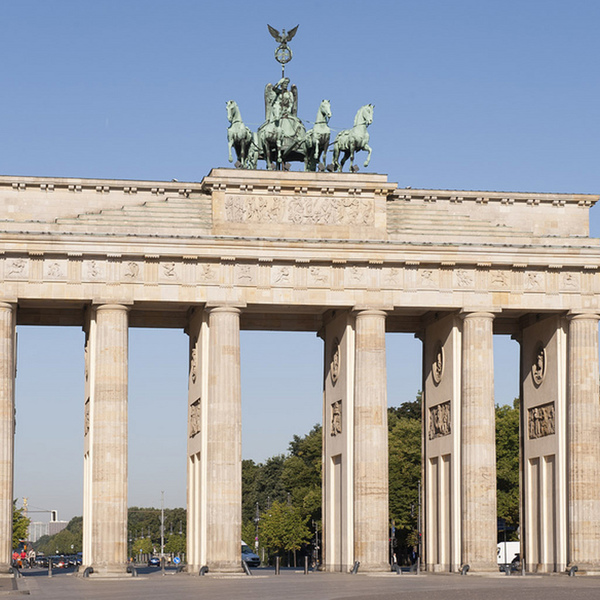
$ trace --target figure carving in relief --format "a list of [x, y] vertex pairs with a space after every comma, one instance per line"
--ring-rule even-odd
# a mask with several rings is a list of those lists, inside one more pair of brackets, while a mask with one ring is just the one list
[[275, 278], [275, 283], [289, 283], [290, 281], [290, 268], [288, 267], [281, 267], [276, 277]]
[[201, 428], [201, 400], [200, 398], [190, 405], [189, 424], [189, 437], [192, 438], [200, 432]]
[[87, 383], [89, 376], [89, 339], [86, 334], [86, 339], [84, 349], [84, 362], [85, 380]]
[[429, 431], [428, 436], [430, 440], [440, 437], [450, 435], [451, 431], [451, 418], [450, 401], [430, 407], [429, 412]]
[[342, 433], [342, 423], [341, 406], [342, 400], [337, 401], [332, 403], [331, 408], [331, 436], [336, 436]]
[[534, 382], [536, 386], [540, 385], [544, 379], [546, 366], [546, 358], [544, 346], [540, 343], [537, 347], [535, 353], [534, 360], [532, 366], [532, 377]]
[[26, 263], [25, 259], [15, 259], [12, 263], [8, 270], [7, 275], [19, 276], [23, 274], [25, 269]]
[[198, 358], [197, 343], [197, 338], [194, 338], [192, 345], [191, 351], [190, 364], [190, 376], [193, 384], [195, 383], [197, 378]]
[[84, 436], [87, 436], [89, 432], [90, 428], [90, 402], [89, 397], [86, 401], [84, 411]]
[[240, 265], [239, 268], [239, 274], [238, 276], [240, 280], [252, 280], [251, 266], [249, 265]]
[[425, 270], [421, 272], [421, 284], [426, 287], [434, 287], [435, 285], [434, 278], [434, 272], [431, 270]]
[[457, 282], [459, 287], [469, 287], [473, 285], [473, 277], [470, 272], [466, 270], [461, 269], [456, 271]]
[[49, 264], [48, 269], [48, 276], [51, 277], [60, 277], [61, 275], [61, 267], [59, 263], [57, 262], [53, 262]]
[[356, 283], [358, 283], [362, 282], [363, 277], [363, 273], [361, 269], [360, 268], [356, 266], [352, 266], [349, 270], [351, 280]]
[[441, 382], [443, 374], [444, 364], [444, 357], [443, 348], [440, 341], [436, 345], [434, 353], [434, 359], [432, 365], [432, 377], [435, 384], [437, 385]]
[[216, 274], [211, 264], [203, 264], [200, 268], [200, 278], [204, 281], [210, 281], [215, 279]]
[[578, 285], [577, 281], [574, 275], [575, 274], [569, 273], [568, 272], [563, 274], [563, 287], [567, 289], [577, 289]]
[[531, 272], [526, 274], [525, 288], [531, 290], [541, 289], [541, 277], [539, 273]]
[[335, 385], [338, 379], [340, 371], [340, 355], [339, 340], [335, 337], [332, 347], [332, 353], [330, 365], [330, 372], [331, 376], [332, 384]]
[[139, 274], [139, 265], [135, 262], [131, 261], [127, 263], [126, 268], [124, 275], [126, 278], [131, 279], [137, 279], [137, 278]]
[[327, 279], [325, 269], [318, 267], [314, 266], [309, 269], [310, 275], [315, 282], [325, 283]]
[[169, 262], [164, 264], [163, 265], [163, 271], [165, 276], [171, 278], [172, 278], [176, 277], [176, 273], [175, 270], [176, 266], [174, 262]]
[[503, 287], [503, 288], [508, 286], [508, 278], [506, 273], [501, 271], [495, 271], [492, 275], [491, 282], [492, 286]]
[[555, 434], [555, 414], [554, 401], [546, 404], [535, 407], [529, 409], [528, 414], [528, 427], [529, 439], [536, 439]]
[[398, 285], [399, 283], [399, 277], [400, 273], [399, 269], [395, 268], [393, 268], [388, 271], [385, 279], [389, 284]]

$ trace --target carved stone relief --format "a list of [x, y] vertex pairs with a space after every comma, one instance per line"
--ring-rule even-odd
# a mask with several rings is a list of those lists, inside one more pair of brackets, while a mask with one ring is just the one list
[[572, 290], [574, 291], [579, 290], [579, 279], [575, 276], [579, 274], [576, 274], [568, 272], [562, 273], [562, 287], [567, 290]]
[[200, 264], [199, 276], [200, 280], [204, 282], [211, 282], [216, 280], [217, 276], [216, 270], [213, 265], [209, 264]]
[[449, 435], [451, 434], [451, 412], [450, 401], [448, 401], [429, 408], [428, 437], [431, 440]]
[[237, 266], [236, 274], [237, 280], [240, 284], [252, 284], [254, 281], [254, 267], [251, 265], [246, 265], [242, 264]]
[[55, 261], [51, 261], [45, 262], [44, 266], [45, 276], [50, 279], [56, 279], [63, 278], [65, 273], [64, 264], [61, 262], [53, 260]]
[[536, 347], [533, 359], [531, 368], [533, 381], [536, 386], [540, 386], [543, 381], [545, 376], [546, 366], [546, 355], [545, 350], [543, 344], [539, 343]]
[[126, 280], [135, 280], [139, 277], [140, 268], [138, 263], [131, 261], [124, 264], [124, 271], [123, 275]]
[[191, 349], [190, 364], [190, 376], [192, 383], [195, 383], [197, 378], [198, 361], [197, 338], [194, 338]]
[[528, 429], [529, 439], [536, 439], [555, 434], [555, 409], [554, 402], [549, 403], [530, 408], [528, 411]]
[[336, 436], [342, 433], [342, 401], [338, 400], [331, 404], [331, 425], [330, 436]]
[[292, 223], [298, 225], [372, 225], [374, 221], [374, 206], [372, 200], [353, 198], [313, 198], [305, 196], [274, 197], [256, 196], [225, 196], [225, 220], [234, 223], [254, 223], [275, 224]]
[[199, 397], [195, 402], [190, 405], [189, 424], [189, 437], [192, 438], [200, 433], [201, 427], [201, 400]]
[[504, 288], [508, 287], [508, 274], [503, 271], [493, 271], [491, 274], [491, 278], [490, 283], [492, 287], [497, 288]]
[[85, 403], [84, 412], [84, 436], [87, 436], [89, 432], [90, 428], [90, 399], [88, 398]]
[[440, 341], [438, 341], [435, 346], [432, 367], [431, 369], [432, 373], [432, 377], [435, 385], [439, 385], [441, 381], [443, 376], [444, 366], [444, 354], [443, 347]]
[[542, 289], [543, 277], [541, 273], [535, 272], [528, 272], [525, 277], [524, 286], [526, 290], [534, 291], [538, 291]]
[[274, 267], [272, 271], [273, 284], [291, 284], [292, 268], [287, 266], [282, 266], [280, 267]]
[[6, 277], [10, 279], [12, 278], [17, 279], [21, 278], [25, 278], [28, 276], [26, 266], [27, 268], [27, 260], [23, 258], [18, 258], [14, 259], [8, 259], [6, 262]]
[[171, 261], [172, 262], [167, 262], [162, 264], [162, 276], [168, 279], [177, 279], [178, 277], [177, 271], [177, 267], [176, 263]]
[[328, 267], [316, 266], [311, 266], [308, 271], [309, 277], [309, 282], [314, 285], [327, 285], [329, 277]]
[[459, 269], [455, 272], [456, 278], [457, 287], [462, 288], [472, 287], [474, 283], [474, 278], [471, 272], [464, 269]]
[[330, 373], [331, 377], [332, 385], [336, 384], [339, 376], [340, 370], [340, 352], [339, 341], [336, 337], [333, 342], [332, 349], [330, 367]]

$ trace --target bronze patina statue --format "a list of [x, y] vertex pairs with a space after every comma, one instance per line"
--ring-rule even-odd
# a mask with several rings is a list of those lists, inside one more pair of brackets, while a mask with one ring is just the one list
[[[367, 127], [372, 123], [373, 105], [363, 106], [357, 113], [353, 128], [342, 131], [334, 138], [333, 165], [326, 166], [326, 158], [330, 140], [330, 129], [328, 124], [331, 117], [330, 100], [322, 100], [312, 129], [307, 132], [304, 123], [298, 116], [298, 90], [296, 85], [290, 85], [290, 79], [285, 76], [285, 64], [291, 60], [293, 54], [287, 44], [296, 34], [298, 25], [286, 33], [285, 28], [280, 32], [268, 24], [268, 30], [279, 44], [274, 56], [282, 66], [282, 77], [276, 84], [266, 84], [264, 93], [265, 109], [265, 121], [254, 134], [243, 123], [238, 106], [232, 99], [227, 104], [227, 112], [230, 125], [228, 130], [229, 162], [233, 162], [232, 147], [237, 153], [236, 167], [256, 169], [259, 160], [265, 160], [268, 169], [290, 169], [290, 162], [303, 162], [306, 171], [322, 170], [340, 171], [349, 157], [352, 173], [359, 169], [354, 164], [355, 151], [364, 150], [369, 152], [363, 166], [368, 167], [371, 155]], [[340, 151], [344, 155], [339, 162]]]

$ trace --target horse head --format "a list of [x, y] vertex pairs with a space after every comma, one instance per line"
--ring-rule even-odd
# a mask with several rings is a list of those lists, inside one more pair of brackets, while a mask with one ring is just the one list
[[363, 125], [368, 126], [372, 123], [373, 119], [373, 111], [374, 105], [370, 104], [363, 106], [357, 111], [354, 122], [354, 126]]
[[324, 117], [326, 122], [328, 123], [328, 122], [331, 117], [331, 112], [330, 101], [326, 99], [325, 99], [321, 102], [319, 110], [320, 112]]
[[234, 100], [230, 100], [226, 102], [227, 116], [228, 119], [231, 124], [233, 121], [239, 113], [239, 109], [236, 102]]

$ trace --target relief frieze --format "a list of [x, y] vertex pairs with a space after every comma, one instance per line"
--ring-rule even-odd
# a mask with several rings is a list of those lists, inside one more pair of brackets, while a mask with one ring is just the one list
[[195, 437], [201, 430], [201, 399], [199, 398], [190, 405], [189, 422], [189, 438]]
[[330, 198], [299, 196], [247, 196], [227, 195], [225, 199], [225, 221], [233, 223], [286, 224], [305, 225], [374, 225], [374, 204], [372, 200], [356, 198]]
[[428, 431], [428, 438], [431, 440], [441, 437], [447, 436], [451, 434], [451, 412], [450, 401], [448, 401], [429, 408]]
[[24, 258], [15, 258], [6, 260], [5, 277], [8, 279], [26, 279], [28, 276], [28, 268], [29, 262]]
[[342, 434], [342, 401], [338, 400], [331, 404], [331, 421], [330, 436], [336, 436]]
[[528, 429], [529, 439], [537, 439], [555, 434], [555, 406], [553, 401], [545, 404], [530, 408], [528, 411]]

